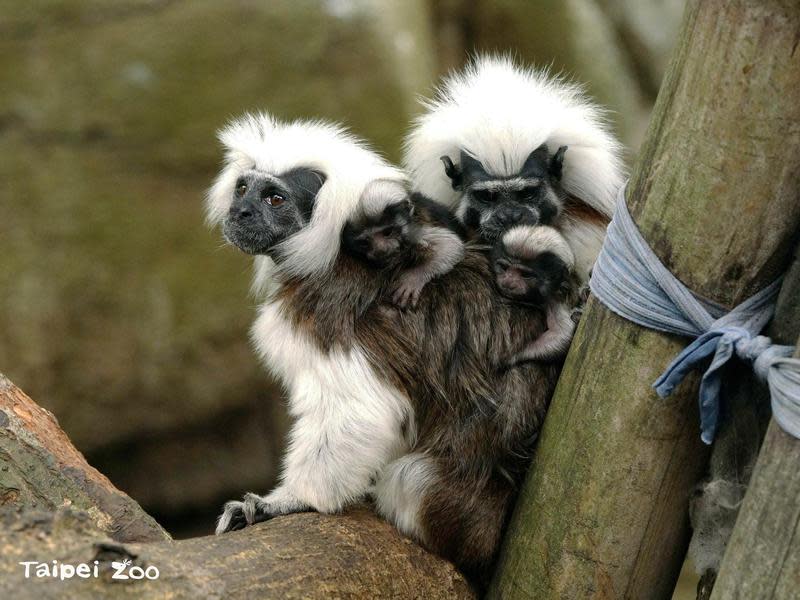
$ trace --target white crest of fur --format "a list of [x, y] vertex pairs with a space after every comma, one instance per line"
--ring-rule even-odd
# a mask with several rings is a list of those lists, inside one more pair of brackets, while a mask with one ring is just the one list
[[[236, 181], [243, 170], [254, 169], [276, 177], [296, 167], [307, 167], [322, 171], [327, 179], [318, 193], [310, 224], [280, 244], [286, 259], [280, 266], [281, 270], [297, 276], [318, 275], [330, 268], [338, 254], [341, 231], [345, 223], [357, 210], [359, 199], [367, 184], [376, 179], [405, 181], [405, 176], [400, 170], [390, 165], [363, 142], [339, 125], [318, 121], [297, 121], [284, 123], [265, 113], [246, 115], [233, 121], [220, 131], [219, 138], [225, 148], [224, 167], [207, 194], [207, 220], [214, 224], [222, 222], [230, 207]], [[255, 289], [262, 289], [269, 284], [263, 277], [270, 277], [273, 267], [268, 257], [257, 257]]]
[[404, 202], [408, 197], [408, 192], [406, 187], [402, 182], [395, 180], [388, 180], [382, 179], [369, 182], [360, 198], [360, 209], [366, 217], [373, 219], [379, 217], [388, 206]]
[[532, 226], [520, 225], [511, 228], [503, 234], [502, 243], [510, 255], [525, 258], [533, 258], [538, 255], [545, 252], [553, 253], [565, 263], [571, 271], [575, 266], [575, 257], [571, 248], [563, 236], [557, 229], [547, 226]]
[[416, 190], [438, 201], [455, 206], [460, 198], [445, 174], [440, 157], [446, 155], [458, 164], [461, 149], [481, 162], [489, 173], [501, 177], [516, 175], [531, 152], [545, 142], [551, 154], [564, 145], [569, 146], [564, 159], [562, 185], [566, 191], [608, 217], [612, 215], [617, 191], [624, 179], [624, 170], [620, 157], [621, 147], [610, 132], [601, 109], [588, 100], [580, 87], [540, 71], [520, 67], [509, 57], [482, 56], [477, 58], [462, 72], [449, 76], [439, 88], [434, 99], [424, 103], [426, 111], [416, 122], [405, 143], [404, 163]]

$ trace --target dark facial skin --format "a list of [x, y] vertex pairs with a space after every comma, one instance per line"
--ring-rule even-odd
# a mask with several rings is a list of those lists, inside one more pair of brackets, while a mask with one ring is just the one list
[[412, 245], [409, 235], [411, 219], [411, 205], [404, 202], [387, 206], [379, 217], [373, 219], [361, 218], [354, 223], [348, 222], [345, 226], [342, 233], [342, 246], [350, 255], [365, 261], [373, 266], [381, 268], [399, 264], [410, 250]]
[[532, 258], [525, 259], [508, 254], [502, 244], [497, 244], [492, 253], [492, 267], [494, 272], [496, 285], [502, 295], [515, 301], [542, 307], [559, 296], [568, 281], [569, 275], [569, 270], [566, 264], [555, 254], [548, 252], [544, 252]]
[[[560, 186], [564, 155], [568, 147], [562, 146], [551, 156], [546, 145], [542, 145], [531, 153], [518, 174], [512, 177], [501, 178], [488, 174], [480, 162], [463, 151], [460, 155], [460, 163], [457, 167], [448, 156], [442, 157], [446, 173], [451, 180], [453, 188], [464, 193], [462, 201], [466, 206], [463, 219], [466, 226], [477, 233], [482, 240], [491, 243], [500, 237], [506, 230], [515, 225], [550, 225], [560, 211], [563, 193]], [[519, 179], [530, 182], [530, 184], [520, 184]]]
[[223, 232], [227, 240], [248, 254], [271, 254], [271, 250], [279, 243], [300, 230], [310, 219], [316, 196], [326, 177], [317, 171], [305, 168], [296, 168], [275, 178], [251, 169], [240, 176], [234, 189], [231, 207], [223, 223]]

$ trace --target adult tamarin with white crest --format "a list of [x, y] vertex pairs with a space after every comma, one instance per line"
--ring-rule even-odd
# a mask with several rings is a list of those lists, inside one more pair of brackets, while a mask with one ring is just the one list
[[266, 496], [251, 494], [226, 505], [217, 525], [219, 534], [286, 513], [308, 510], [335, 513], [373, 490], [378, 511], [402, 531], [455, 562], [463, 571], [485, 582], [557, 377], [557, 366], [530, 362], [508, 370], [501, 367], [505, 359], [546, 328], [544, 312], [508, 302], [495, 288], [487, 253], [466, 247], [462, 261], [424, 286], [415, 311], [401, 311], [388, 301], [396, 273], [340, 251], [344, 225], [358, 214], [361, 195], [374, 180], [404, 182], [404, 176], [339, 127], [313, 122], [281, 123], [264, 114], [237, 120], [221, 133], [226, 150], [225, 166], [208, 195], [209, 220], [222, 223], [226, 238], [245, 252], [256, 255], [258, 288], [270, 288], [251, 333], [262, 359], [286, 388], [290, 413], [294, 419], [279, 485]]
[[575, 254], [575, 272], [584, 284], [601, 246], [607, 224], [612, 215], [618, 190], [625, 179], [620, 146], [606, 126], [601, 109], [587, 99], [580, 87], [540, 72], [518, 66], [509, 57], [478, 57], [463, 71], [446, 78], [433, 99], [424, 103], [425, 112], [417, 120], [405, 142], [404, 163], [415, 191], [449, 205], [474, 235], [492, 244], [510, 225], [551, 225], [560, 231]]

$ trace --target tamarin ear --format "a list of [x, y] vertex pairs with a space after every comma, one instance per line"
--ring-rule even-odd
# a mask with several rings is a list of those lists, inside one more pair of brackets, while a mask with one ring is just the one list
[[444, 165], [446, 175], [450, 178], [453, 189], [457, 190], [461, 188], [463, 183], [463, 174], [460, 168], [455, 165], [450, 157], [446, 155], [440, 157], [440, 159]]
[[549, 169], [548, 150], [546, 144], [543, 144], [530, 153], [522, 167], [520, 173], [521, 177], [543, 177]]
[[462, 183], [471, 182], [489, 179], [489, 175], [480, 161], [462, 149], [460, 152], [460, 167], [462, 178], [466, 181], [462, 181]]
[[562, 175], [564, 155], [568, 148], [568, 146], [560, 146], [550, 161], [549, 168], [550, 174], [557, 180], [561, 180]]

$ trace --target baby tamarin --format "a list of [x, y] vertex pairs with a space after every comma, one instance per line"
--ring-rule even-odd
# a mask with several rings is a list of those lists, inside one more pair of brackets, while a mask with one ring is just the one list
[[410, 195], [403, 183], [393, 180], [375, 180], [367, 185], [359, 200], [359, 213], [345, 224], [342, 234], [342, 245], [347, 252], [378, 268], [399, 268], [391, 300], [401, 308], [416, 307], [423, 288], [432, 279], [450, 271], [464, 257], [464, 244], [461, 237], [462, 227], [455, 218], [445, 207], [417, 194]]
[[572, 317], [573, 309], [580, 303], [581, 285], [575, 273], [575, 257], [564, 237], [553, 227], [520, 225], [506, 231], [492, 249], [492, 263], [496, 284], [501, 294], [514, 301], [542, 308], [546, 311], [547, 330], [508, 359], [508, 367], [526, 361], [550, 361], [562, 358], [568, 350], [576, 325]]

